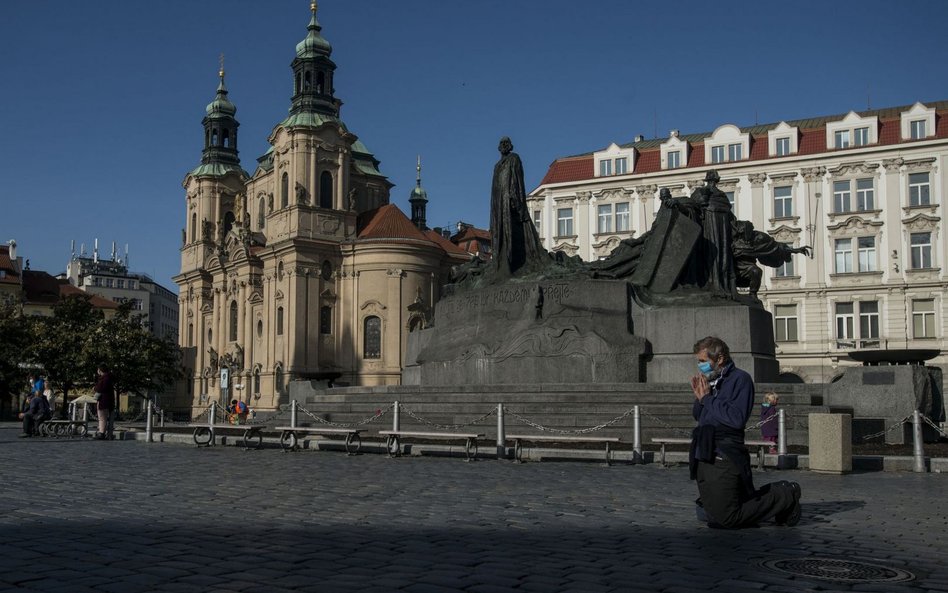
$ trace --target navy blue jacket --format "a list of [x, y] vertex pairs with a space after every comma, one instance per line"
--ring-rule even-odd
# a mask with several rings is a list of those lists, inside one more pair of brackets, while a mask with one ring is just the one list
[[707, 425], [722, 426], [743, 431], [753, 410], [755, 389], [753, 381], [748, 373], [736, 367], [733, 362], [728, 362], [723, 369], [721, 375], [711, 388], [711, 392], [700, 401], [696, 399], [693, 405], [693, 418], [698, 421], [698, 426]]

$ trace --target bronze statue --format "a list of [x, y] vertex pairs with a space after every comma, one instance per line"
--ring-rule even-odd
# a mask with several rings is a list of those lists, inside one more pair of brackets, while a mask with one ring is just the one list
[[736, 270], [736, 286], [748, 288], [751, 296], [756, 299], [761, 285], [762, 271], [756, 264], [759, 262], [770, 267], [778, 267], [787, 262], [791, 261], [792, 254], [801, 253], [810, 257], [812, 247], [806, 246], [795, 248], [785, 243], [779, 242], [767, 234], [756, 230], [750, 221], [735, 221], [734, 226], [734, 233], [732, 249]]
[[542, 245], [527, 208], [522, 162], [519, 156], [512, 151], [513, 145], [508, 137], [503, 137], [498, 146], [501, 156], [494, 169], [491, 196], [491, 214], [490, 227], [492, 238], [492, 254], [493, 270], [498, 278], [507, 278], [540, 270], [551, 261]]

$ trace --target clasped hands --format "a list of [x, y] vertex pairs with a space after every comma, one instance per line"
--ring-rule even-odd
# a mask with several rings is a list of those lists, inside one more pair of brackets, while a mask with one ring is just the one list
[[700, 401], [710, 393], [710, 385], [706, 376], [702, 374], [692, 376], [690, 381], [691, 387], [696, 399]]

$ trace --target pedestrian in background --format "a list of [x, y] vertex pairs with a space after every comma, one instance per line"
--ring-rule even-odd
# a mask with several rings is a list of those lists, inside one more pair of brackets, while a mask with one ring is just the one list
[[772, 391], [765, 394], [761, 407], [760, 420], [761, 424], [760, 428], [761, 432], [762, 440], [773, 443], [768, 451], [772, 454], [777, 453], [776, 445], [778, 440], [778, 433], [779, 429], [777, 420], [779, 396]]
[[94, 438], [100, 440], [110, 440], [114, 439], [114, 421], [115, 395], [113, 379], [106, 365], [102, 364], [97, 367], [97, 380], [94, 388], [97, 408], [98, 429]]

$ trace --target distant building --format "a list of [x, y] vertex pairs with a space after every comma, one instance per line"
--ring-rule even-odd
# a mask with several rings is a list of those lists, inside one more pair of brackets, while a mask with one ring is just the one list
[[22, 294], [22, 272], [23, 263], [22, 258], [17, 256], [16, 251], [16, 242], [11, 240], [8, 245], [0, 245], [0, 301], [9, 302], [20, 302]]
[[450, 241], [464, 250], [469, 253], [477, 256], [484, 260], [491, 260], [491, 235], [489, 230], [481, 229], [462, 221], [457, 224], [458, 232], [450, 236]]
[[[206, 107], [201, 163], [185, 175], [182, 205], [185, 225], [179, 274], [173, 279], [179, 286], [181, 312], [179, 334], [188, 376], [183, 395], [195, 409], [228, 396], [245, 400], [258, 409], [273, 409], [289, 401], [288, 382], [297, 378], [363, 385], [399, 384], [409, 331], [425, 327], [451, 266], [466, 261], [467, 253], [425, 226], [426, 194], [419, 179], [410, 196], [411, 219], [389, 202], [390, 181], [379, 171], [379, 161], [341, 119], [329, 42], [322, 36], [314, 5], [307, 36], [297, 44], [291, 67], [289, 115], [276, 124], [268, 139], [271, 148], [258, 158], [251, 173], [243, 169], [238, 156], [236, 106], [229, 100], [222, 67], [216, 98]], [[233, 391], [228, 394], [220, 387], [221, 371], [226, 368]]]
[[684, 135], [674, 130], [665, 138], [610, 145], [600, 151], [557, 159], [527, 201], [546, 248], [591, 260], [606, 257], [623, 239], [639, 236], [650, 228], [659, 207], [658, 191], [667, 187], [674, 196], [687, 196], [702, 183], [707, 170], [716, 169], [722, 178], [718, 186], [731, 197], [734, 214], [784, 243], [813, 246], [814, 258], [797, 255], [781, 268], [764, 268], [764, 283], [759, 296], [774, 318], [777, 353], [784, 379], [791, 381], [824, 382], [838, 377], [849, 351], [863, 349], [933, 349], [942, 353], [932, 363], [946, 365], [948, 341], [948, 233], [942, 231], [948, 163], [948, 100], [747, 127], [724, 123], [712, 132]]
[[23, 314], [30, 315], [52, 316], [54, 306], [60, 302], [63, 298], [75, 295], [89, 296], [89, 302], [93, 307], [102, 311], [106, 318], [111, 318], [118, 308], [117, 304], [110, 300], [94, 294], [89, 295], [71, 284], [65, 279], [56, 277], [46, 272], [26, 269], [22, 274], [22, 298]]
[[97, 241], [91, 258], [83, 253], [77, 254], [73, 253], [67, 265], [65, 279], [72, 285], [88, 293], [98, 295], [115, 303], [131, 303], [133, 313], [142, 315], [142, 322], [154, 336], [171, 338], [177, 342], [178, 320], [178, 298], [176, 294], [157, 283], [148, 275], [129, 272], [127, 265], [127, 253], [124, 259], [116, 255], [114, 243], [110, 259], [100, 259], [98, 252]]

